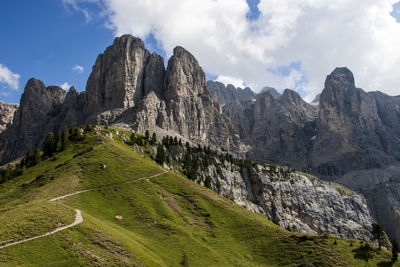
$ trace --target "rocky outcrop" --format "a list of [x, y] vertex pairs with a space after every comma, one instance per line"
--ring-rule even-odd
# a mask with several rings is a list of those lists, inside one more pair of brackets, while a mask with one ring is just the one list
[[[314, 234], [330, 234], [341, 237], [371, 240], [370, 232], [372, 221], [365, 199], [360, 195], [338, 184], [326, 182], [307, 174], [295, 171], [287, 167], [283, 167], [272, 164], [255, 162], [247, 160], [228, 159], [225, 155], [217, 155], [211, 152], [192, 148], [189, 154], [185, 147], [177, 145], [168, 145], [167, 152], [170, 158], [176, 163], [182, 163], [181, 168], [184, 168], [185, 163], [189, 158], [200, 166], [197, 170], [195, 181], [230, 199], [252, 211], [264, 215], [280, 226], [292, 231]], [[179, 168], [175, 165], [170, 168]]]
[[271, 87], [264, 87], [264, 89], [263, 87], [259, 93], [260, 94], [268, 92], [271, 95], [276, 99], [278, 99], [281, 95], [277, 90]]
[[[397, 189], [399, 183], [396, 177], [400, 177], [400, 171], [396, 171], [400, 160], [400, 97], [386, 95], [380, 92], [366, 92], [356, 87], [353, 75], [347, 68], [337, 68], [326, 78], [325, 87], [318, 100], [318, 108], [303, 101], [293, 92], [286, 90], [282, 96], [266, 92], [258, 95], [255, 103], [243, 101], [238, 103], [232, 102], [224, 107], [224, 113], [230, 117], [242, 140], [253, 148], [248, 154], [252, 158], [262, 159], [312, 173], [319, 177], [331, 180], [336, 180], [364, 194], [369, 201], [371, 212], [378, 222], [384, 225], [387, 232], [393, 237], [400, 239], [400, 235], [394, 226], [400, 224], [400, 216], [393, 207], [399, 207], [400, 199], [400, 193]], [[385, 187], [390, 185], [390, 191]]]
[[[355, 87], [353, 74], [346, 68], [338, 68], [326, 78], [325, 88], [321, 94], [319, 107], [320, 107], [318, 118], [316, 122], [317, 126], [317, 134], [310, 157], [312, 163], [319, 174], [325, 177], [337, 177], [351, 170], [362, 169], [370, 169], [389, 165], [397, 154], [400, 148], [396, 135], [392, 141], [392, 130], [384, 125], [380, 117], [377, 105], [376, 100], [367, 93], [362, 90]], [[396, 152], [391, 152], [384, 148], [388, 146], [393, 146]]]
[[63, 103], [66, 95], [65, 91], [59, 87], [55, 86], [46, 87], [43, 82], [35, 79], [30, 79], [25, 87], [24, 92], [21, 97], [20, 105], [15, 113], [13, 124], [0, 134], [0, 150], [1, 162], [5, 162], [23, 155], [27, 150], [36, 148], [45, 134], [53, 129], [53, 121], [62, 108]]
[[17, 104], [11, 104], [0, 101], [0, 133], [3, 131], [12, 124], [14, 116], [14, 114], [17, 109], [19, 105]]
[[180, 46], [175, 48], [165, 71], [163, 58], [155, 53], [151, 54], [144, 46], [143, 41], [130, 35], [124, 35], [115, 39], [114, 43], [98, 56], [87, 83], [86, 90], [80, 94], [73, 88], [67, 93], [60, 88], [52, 86], [47, 87], [39, 80], [31, 79], [27, 84], [12, 126], [0, 136], [0, 162], [3, 163], [22, 155], [29, 149], [33, 149], [40, 145], [47, 132], [61, 130], [68, 127], [89, 123], [104, 124], [110, 125], [114, 124], [123, 125], [138, 132], [142, 132], [155, 126], [174, 133], [194, 143], [198, 143], [234, 153], [246, 149], [235, 134], [228, 118], [223, 114], [218, 104], [214, 103], [207, 89], [205, 74], [194, 56]]
[[263, 214], [282, 227], [294, 231], [312, 234], [321, 234], [328, 233], [340, 237], [370, 240], [370, 228], [373, 221], [369, 213], [367, 203], [363, 197], [338, 185], [329, 184], [309, 175], [290, 171], [284, 167], [276, 167], [272, 165], [259, 165], [238, 169], [232, 168], [228, 165], [226, 169], [217, 166], [208, 170], [210, 176], [219, 178], [214, 186], [214, 190], [229, 197], [230, 192], [236, 202], [255, 212]]
[[307, 152], [311, 145], [313, 136], [315, 135], [315, 122], [318, 112], [315, 107], [307, 103], [294, 91], [286, 89], [282, 95], [276, 95], [276, 91], [268, 90], [266, 92], [258, 94], [255, 101], [247, 101], [233, 102], [224, 106], [223, 111], [231, 120], [236, 129], [239, 133], [242, 140], [253, 148], [247, 155], [251, 158], [256, 158], [291, 166], [300, 169], [307, 164]]
[[[89, 120], [95, 122], [111, 122], [125, 110], [134, 107], [138, 100], [142, 98], [144, 94], [144, 87], [145, 81], [144, 77], [147, 64], [149, 63], [150, 55], [149, 51], [145, 49], [143, 41], [130, 35], [125, 35], [115, 39], [114, 43], [106, 49], [104, 53], [99, 55], [89, 77], [86, 88], [86, 101], [85, 112]], [[153, 78], [158, 69], [154, 64], [158, 62], [154, 57], [151, 63], [154, 68], [154, 74], [148, 69], [148, 76]], [[150, 86], [148, 81], [146, 85]]]
[[234, 87], [231, 83], [226, 86], [222, 83], [215, 81], [207, 81], [207, 88], [211, 95], [214, 101], [220, 104], [220, 105], [224, 105], [231, 102], [238, 101], [243, 101], [255, 99], [256, 96], [254, 92], [248, 87], [247, 87], [243, 89], [238, 87], [238, 88]]
[[[353, 75], [347, 68], [337, 68], [327, 77], [324, 89], [320, 96], [318, 108], [305, 102], [294, 91], [286, 90], [281, 97], [270, 89], [258, 95], [254, 103], [246, 101], [234, 102], [224, 107], [224, 113], [230, 117], [242, 140], [253, 147], [250, 156], [267, 160], [301, 169], [329, 179], [335, 179], [350, 171], [379, 168], [391, 165], [400, 160], [400, 98], [389, 96], [379, 92], [373, 92], [367, 93], [361, 89], [356, 88]], [[250, 122], [242, 119], [249, 118]]]

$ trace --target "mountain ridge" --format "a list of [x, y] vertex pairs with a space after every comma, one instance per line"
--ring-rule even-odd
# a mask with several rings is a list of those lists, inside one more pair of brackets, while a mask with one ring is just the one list
[[[96, 126], [79, 130], [79, 141], [74, 141], [65, 149], [31, 167], [21, 175], [0, 185], [0, 208], [6, 212], [0, 215], [0, 222], [5, 226], [0, 229], [1, 240], [20, 239], [51, 231], [57, 227], [69, 226], [74, 220], [75, 210], [79, 209], [83, 218], [82, 222], [64, 231], [5, 248], [0, 252], [0, 261], [8, 266], [32, 264], [41, 265], [55, 264], [74, 265], [108, 265], [117, 264], [123, 266], [205, 265], [244, 266], [307, 265], [342, 266], [387, 263], [390, 259], [390, 255], [363, 241], [338, 238], [329, 235], [319, 236], [305, 235], [287, 231], [275, 225], [264, 217], [246, 210], [229, 200], [193, 182], [173, 171], [167, 171], [152, 161], [147, 153], [138, 153], [137, 146], [128, 143], [125, 135], [131, 132], [109, 127]], [[83, 192], [54, 202], [46, 201], [55, 197], [73, 193], [78, 191]], [[148, 146], [141, 144], [143, 149]]]
[[[246, 150], [234, 133], [231, 124], [222, 112], [219, 106], [213, 102], [206, 87], [205, 74], [195, 58], [182, 47], [175, 48], [166, 70], [164, 68], [163, 59], [155, 53], [151, 54], [145, 49], [143, 41], [130, 35], [124, 35], [115, 39], [114, 44], [108, 47], [103, 54], [99, 54], [88, 81], [86, 91], [79, 93], [72, 87], [67, 93], [59, 87], [52, 86], [46, 87], [41, 81], [34, 79], [28, 81], [21, 99], [21, 103], [16, 114], [17, 120], [0, 135], [0, 162], [4, 163], [24, 154], [28, 149], [34, 149], [42, 143], [46, 132], [60, 130], [64, 128], [90, 123], [114, 124], [112, 123], [124, 124], [136, 131], [144, 133], [146, 129], [156, 126], [169, 131], [173, 131], [191, 142], [204, 144], [235, 153]], [[35, 104], [40, 109], [34, 109]]]
[[[308, 172], [329, 180], [336, 179], [369, 197], [371, 212], [392, 236], [400, 237], [392, 222], [400, 222], [400, 215], [396, 210], [400, 205], [397, 189], [388, 193], [384, 188], [377, 187], [381, 183], [399, 183], [383, 169], [397, 164], [400, 158], [400, 112], [400, 98], [387, 96], [381, 93], [367, 93], [355, 86], [353, 74], [346, 68], [337, 68], [327, 78], [317, 107], [306, 102], [294, 90], [286, 89], [281, 96], [270, 90], [244, 101], [236, 100], [221, 106], [213, 100], [208, 90], [204, 72], [196, 59], [182, 47], [176, 47], [165, 70], [164, 59], [155, 53], [150, 53], [145, 47], [143, 41], [130, 35], [124, 35], [115, 39], [113, 44], [97, 57], [84, 92], [78, 93], [74, 87], [67, 92], [56, 86], [46, 86], [40, 80], [29, 79], [12, 122], [0, 135], [0, 162], [4, 163], [21, 156], [27, 151], [41, 146], [46, 133], [89, 123], [115, 125], [143, 133], [148, 129], [158, 129], [169, 135], [177, 136], [194, 144], [206, 145], [239, 156], [265, 160]], [[371, 182], [371, 190], [361, 191], [351, 182], [361, 171], [380, 169], [384, 175]], [[391, 206], [397, 207], [388, 215], [382, 213]], [[377, 204], [376, 196], [385, 200]], [[358, 178], [359, 185], [368, 182]], [[379, 194], [372, 194], [374, 188], [379, 190]]]

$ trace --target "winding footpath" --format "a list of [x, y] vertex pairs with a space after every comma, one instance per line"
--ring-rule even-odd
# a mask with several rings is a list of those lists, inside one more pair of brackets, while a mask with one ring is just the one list
[[76, 209], [75, 208], [76, 213], [75, 217], [75, 221], [71, 224], [66, 226], [60, 227], [52, 231], [41, 235], [26, 239], [18, 241], [1, 246], [0, 245], [0, 249], [1, 249], [18, 244], [33, 240], [47, 236], [51, 235], [60, 231], [70, 228], [83, 222], [83, 218], [80, 210]]
[[[25, 239], [4, 245], [0, 246], [0, 249], [26, 242], [47, 236], [54, 234], [60, 231], [62, 231], [77, 225], [83, 222], [83, 217], [81, 212], [79, 209], [75, 209], [76, 214], [75, 216], [75, 220], [72, 224], [57, 228], [54, 230], [50, 232], [40, 235], [26, 239]], [[140, 180], [154, 178], [162, 175], [168, 172], [169, 171], [164, 171], [164, 172], [154, 175], [145, 177], [130, 179], [125, 181], [104, 185], [96, 188], [78, 191], [73, 193], [71, 193], [61, 196], [49, 199], [47, 200], [51, 201], [55, 201], [79, 194], [83, 193], [97, 190], [110, 186], [118, 184], [125, 183], [125, 184]]]

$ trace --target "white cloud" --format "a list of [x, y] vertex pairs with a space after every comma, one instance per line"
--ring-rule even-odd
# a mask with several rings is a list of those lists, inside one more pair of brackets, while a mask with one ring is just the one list
[[68, 82], [65, 82], [61, 85], [60, 86], [61, 88], [66, 91], [72, 87], [69, 83], [68, 85]]
[[72, 69], [74, 71], [75, 71], [80, 74], [83, 73], [84, 69], [85, 68], [79, 65], [75, 65]]
[[90, 22], [92, 20], [92, 16], [90, 12], [89, 13], [89, 9], [87, 6], [83, 7], [82, 4], [89, 3], [95, 3], [100, 2], [97, 0], [62, 0], [64, 7], [68, 12], [72, 11], [70, 10], [82, 13], [82, 15], [84, 15], [86, 23]]
[[5, 66], [1, 64], [0, 65], [0, 83], [4, 83], [8, 85], [8, 87], [9, 87], [14, 90], [18, 90], [19, 86], [19, 82], [20, 76], [19, 74], [14, 73]]
[[[114, 32], [117, 37], [126, 32], [145, 39], [151, 32], [169, 56], [174, 46], [181, 45], [193, 53], [207, 72], [225, 77], [239, 81], [258, 90], [266, 85], [282, 89], [288, 87], [303, 91], [303, 96], [312, 96], [321, 91], [326, 76], [337, 66], [347, 66], [354, 72], [357, 85], [367, 90], [380, 90], [390, 94], [400, 94], [400, 25], [391, 14], [393, 7], [400, 0], [338, 0], [334, 1], [316, 0], [261, 0], [258, 6], [261, 15], [256, 19], [250, 21], [245, 18], [249, 8], [245, 0], [145, 0], [96, 0], [108, 16], [107, 24]], [[75, 3], [88, 1], [92, 4], [94, 0], [63, 0]], [[287, 67], [296, 62], [300, 63], [295, 68]]]
[[217, 81], [218, 81], [225, 84], [226, 85], [231, 84], [235, 86], [236, 87], [244, 88], [245, 86], [243, 82], [244, 81], [233, 77], [220, 75], [217, 77]]

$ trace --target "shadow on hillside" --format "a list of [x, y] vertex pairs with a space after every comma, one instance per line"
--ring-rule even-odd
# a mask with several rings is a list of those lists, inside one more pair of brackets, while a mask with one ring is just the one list
[[393, 262], [389, 261], [387, 262], [383, 261], [381, 262], [380, 262], [376, 265], [379, 267], [389, 267], [394, 266]]
[[367, 262], [375, 256], [373, 255], [374, 249], [367, 243], [366, 243], [362, 245], [358, 248], [351, 251], [355, 253], [353, 258], [365, 260]]

